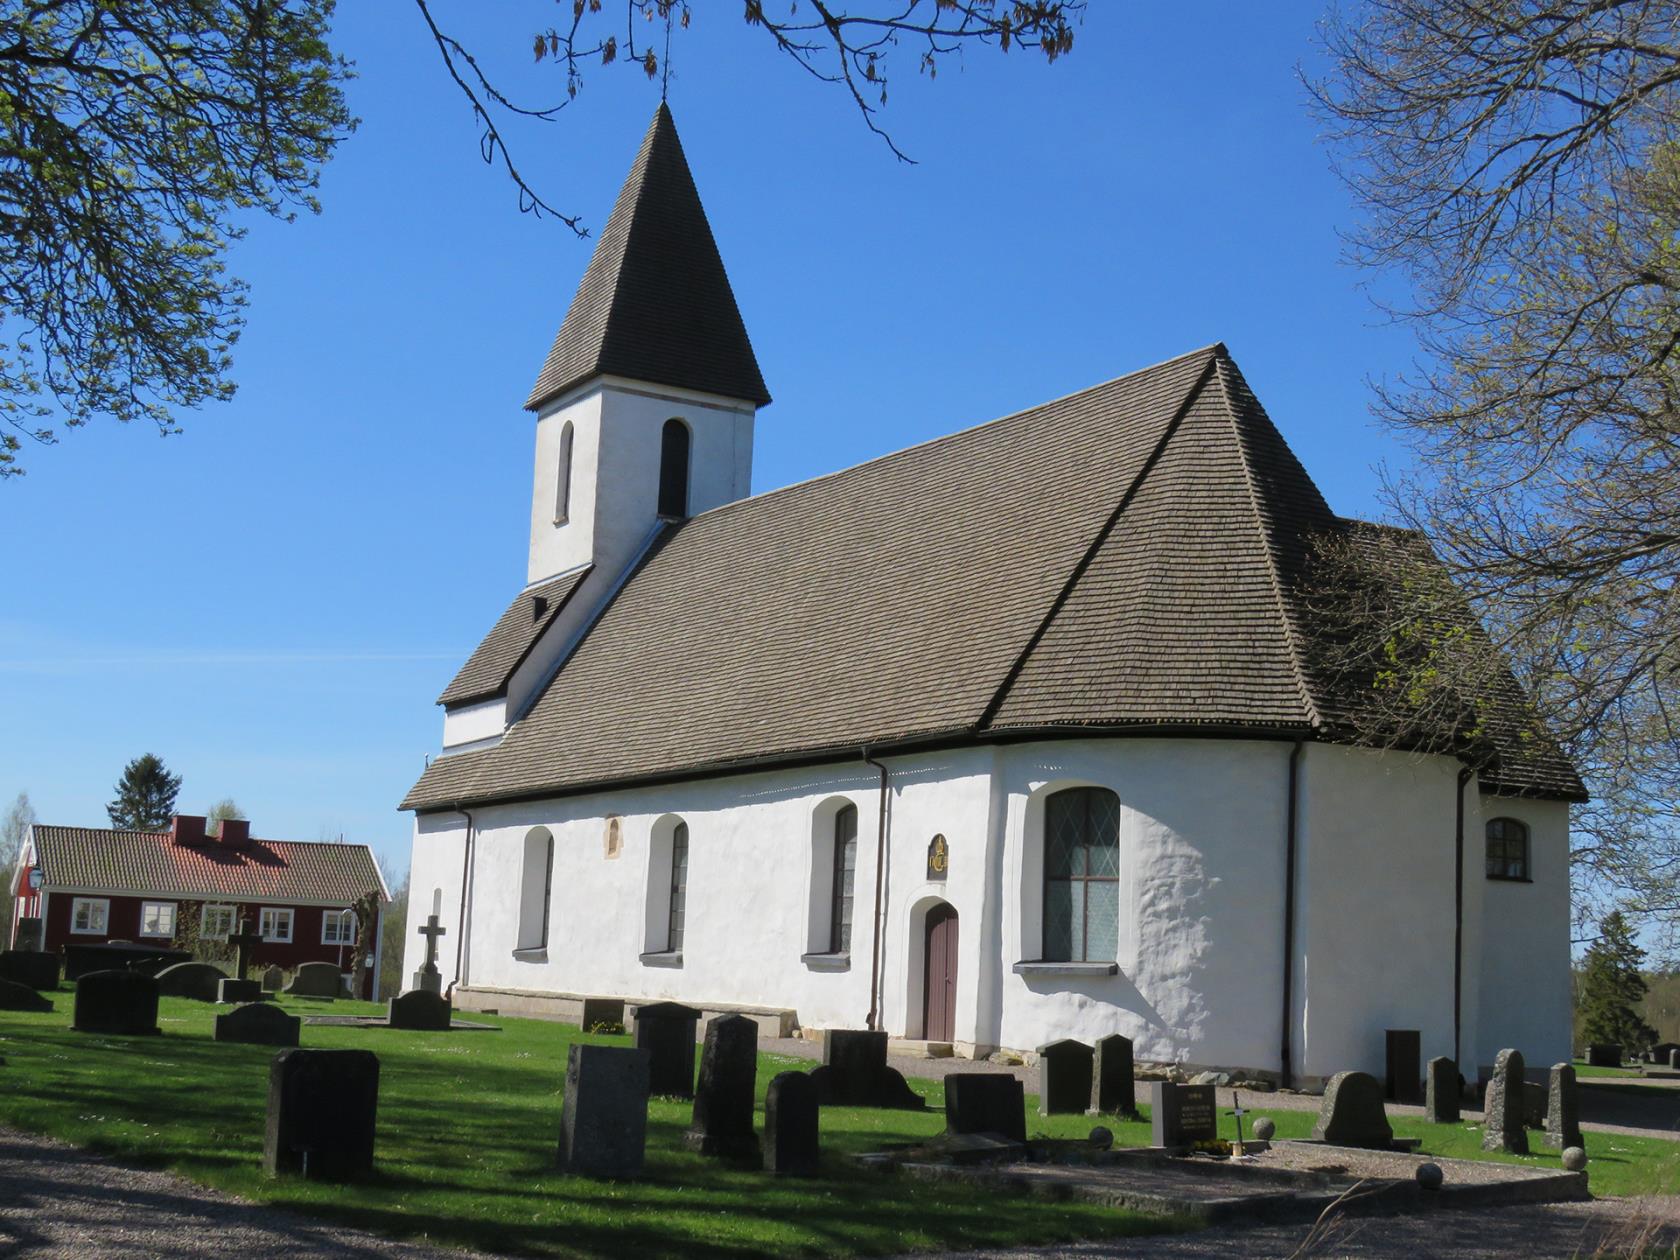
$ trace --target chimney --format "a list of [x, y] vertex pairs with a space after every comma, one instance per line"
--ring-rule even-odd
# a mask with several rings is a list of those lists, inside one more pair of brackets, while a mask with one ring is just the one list
[[172, 839], [175, 844], [180, 845], [202, 842], [206, 839], [206, 818], [202, 816], [178, 815], [173, 817], [171, 824]]
[[219, 839], [224, 846], [237, 847], [245, 845], [249, 841], [250, 824], [248, 820], [238, 819], [222, 819], [219, 825]]

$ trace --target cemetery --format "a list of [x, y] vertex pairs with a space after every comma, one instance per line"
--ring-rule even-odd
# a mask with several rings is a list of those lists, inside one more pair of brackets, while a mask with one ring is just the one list
[[[41, 992], [51, 1010], [9, 1013], [0, 1024], [0, 1124], [52, 1134], [127, 1162], [163, 1168], [248, 1199], [405, 1237], [491, 1250], [563, 1255], [777, 1253], [877, 1254], [1098, 1238], [1183, 1228], [1186, 1222], [1310, 1219], [1359, 1182], [1344, 1210], [1388, 1212], [1661, 1192], [1680, 1182], [1680, 1145], [1663, 1139], [1581, 1132], [1574, 1070], [1547, 1069], [1545, 1129], [1527, 1129], [1520, 1102], [1534, 1089], [1517, 1055], [1503, 1056], [1489, 1089], [1502, 1123], [1485, 1131], [1448, 1106], [1444, 1060], [1419, 1067], [1431, 1109], [1395, 1112], [1387, 1083], [1359, 1072], [1338, 1075], [1321, 1101], [1242, 1095], [1233, 1108], [1213, 1086], [1151, 1081], [1144, 1104], [1125, 1096], [1130, 1064], [1124, 1038], [1048, 1047], [1026, 1081], [981, 1063], [938, 1080], [906, 1079], [890, 1068], [880, 1034], [829, 1034], [820, 1061], [764, 1052], [754, 1021], [728, 1015], [700, 1024], [698, 1012], [668, 1002], [629, 1012], [625, 1034], [587, 1033], [562, 1024], [480, 1014], [493, 1038], [389, 1025], [388, 1012], [370, 1003], [282, 994], [236, 1006], [161, 994], [155, 977], [109, 971]], [[1578, 1168], [1583, 1136], [1592, 1159]]]

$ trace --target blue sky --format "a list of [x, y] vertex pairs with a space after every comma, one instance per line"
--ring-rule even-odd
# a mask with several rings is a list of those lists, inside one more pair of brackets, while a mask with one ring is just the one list
[[[338, 43], [359, 67], [350, 100], [363, 123], [324, 174], [324, 214], [291, 224], [257, 221], [232, 262], [252, 287], [249, 327], [236, 352], [237, 400], [186, 418], [183, 436], [98, 423], [25, 455], [30, 473], [0, 487], [7, 565], [0, 625], [0, 804], [26, 789], [44, 821], [98, 825], [124, 761], [151, 750], [184, 776], [183, 809], [234, 796], [262, 835], [311, 839], [343, 833], [405, 867], [410, 823], [394, 807], [439, 741], [436, 695], [524, 578], [533, 425], [520, 406], [587, 262], [591, 243], [518, 213], [512, 186], [477, 159], [476, 131], [409, 5], [348, 3], [338, 19]], [[1385, 324], [1340, 253], [1353, 211], [1309, 115], [1295, 67], [1310, 60], [1321, 3], [1127, 5], [1095, 0], [1072, 55], [1050, 68], [1036, 55], [975, 49], [927, 83], [903, 52], [886, 121], [918, 165], [899, 165], [838, 94], [778, 59], [728, 4], [697, 3], [694, 26], [673, 43], [672, 110], [775, 403], [759, 415], [754, 490], [773, 489], [1053, 397], [1222, 339], [1338, 511], [1377, 512], [1375, 464], [1403, 454], [1368, 418], [1369, 380], [1403, 369], [1414, 351], [1409, 332]], [[515, 130], [516, 158], [547, 195], [599, 231], [657, 101], [657, 87], [624, 67], [597, 70], [558, 122]], [[551, 0], [485, 5], [435, 0], [434, 10], [529, 100], [561, 92], [558, 72], [530, 64], [529, 36], [558, 12]]]

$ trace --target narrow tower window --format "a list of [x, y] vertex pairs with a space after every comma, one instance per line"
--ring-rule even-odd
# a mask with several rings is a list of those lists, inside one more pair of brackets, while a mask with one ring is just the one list
[[671, 856], [668, 910], [667, 952], [680, 954], [683, 950], [688, 862], [688, 828], [686, 822], [678, 822], [671, 837]]
[[834, 817], [833, 867], [830, 924], [830, 952], [840, 954], [849, 952], [851, 942], [855, 869], [856, 864], [858, 811], [855, 805], [846, 804]]
[[1486, 875], [1490, 879], [1526, 881], [1530, 879], [1529, 833], [1526, 825], [1516, 819], [1501, 817], [1489, 820], [1486, 826]]
[[679, 419], [673, 418], [665, 421], [661, 441], [661, 458], [658, 500], [658, 516], [669, 518], [682, 519], [688, 515], [688, 490], [691, 436], [687, 425]]
[[551, 903], [554, 845], [552, 834], [545, 826], [530, 829], [525, 838], [521, 876], [521, 892], [517, 925], [516, 950], [543, 950], [547, 945]]
[[1043, 958], [1056, 961], [1115, 961], [1118, 935], [1118, 841], [1119, 799], [1113, 792], [1099, 788], [1074, 788], [1057, 792], [1046, 799], [1044, 921]]
[[557, 526], [568, 521], [572, 460], [573, 438], [573, 424], [568, 420], [561, 429], [557, 461], [557, 477], [554, 516], [554, 522]]

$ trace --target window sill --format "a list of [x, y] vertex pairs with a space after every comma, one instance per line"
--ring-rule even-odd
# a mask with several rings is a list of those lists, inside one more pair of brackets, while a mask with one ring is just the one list
[[1117, 963], [1044, 961], [1020, 961], [1012, 965], [1012, 971], [1016, 974], [1028, 977], [1092, 977], [1117, 975], [1119, 970]]
[[850, 953], [819, 952], [802, 954], [801, 960], [808, 969], [815, 971], [840, 972], [850, 970]]
[[143, 941], [157, 941], [168, 942], [174, 939], [174, 933], [157, 933], [141, 932], [136, 935]]
[[642, 965], [652, 967], [681, 968], [683, 964], [683, 955], [680, 951], [668, 951], [646, 952], [639, 955], [639, 960]]
[[71, 935], [98, 936], [103, 936], [107, 935], [106, 929], [102, 928], [81, 928], [71, 927], [69, 930]]
[[514, 949], [511, 954], [515, 961], [531, 963], [546, 963], [548, 959], [546, 946]]
[[1530, 884], [1534, 882], [1531, 876], [1510, 876], [1489, 874], [1485, 877], [1491, 882], [1515, 883], [1520, 884]]

